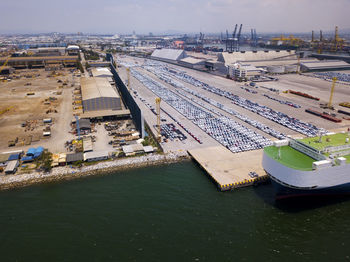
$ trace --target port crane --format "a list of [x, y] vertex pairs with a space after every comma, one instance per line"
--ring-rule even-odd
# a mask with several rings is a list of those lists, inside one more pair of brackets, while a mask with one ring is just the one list
[[161, 99], [160, 97], [156, 97], [155, 101], [156, 105], [157, 122], [157, 126], [158, 136], [157, 138], [160, 143], [161, 140], [161, 126], [160, 121], [161, 123], [160, 114], [160, 107]]
[[240, 40], [242, 28], [242, 24], [240, 24], [239, 32], [238, 32], [236, 40], [235, 38], [236, 42], [236, 51], [239, 51], [240, 49]]
[[334, 92], [335, 86], [337, 79], [336, 77], [333, 77], [332, 82], [331, 92], [328, 105], [328, 108], [332, 109], [333, 108], [332, 105], [333, 96]]

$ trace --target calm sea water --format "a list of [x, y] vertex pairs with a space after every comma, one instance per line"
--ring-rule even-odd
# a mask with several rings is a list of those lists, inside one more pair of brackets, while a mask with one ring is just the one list
[[92, 177], [70, 181], [32, 186], [25, 188], [0, 192], [0, 261], [205, 261], [349, 261], [350, 249], [350, 200], [324, 201], [311, 204], [302, 203], [274, 204], [271, 185], [263, 185], [230, 192], [219, 192], [204, 172], [191, 162], [133, 170], [109, 175]]

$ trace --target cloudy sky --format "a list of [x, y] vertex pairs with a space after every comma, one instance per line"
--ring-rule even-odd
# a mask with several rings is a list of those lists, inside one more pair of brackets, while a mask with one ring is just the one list
[[336, 24], [342, 29], [350, 29], [350, 20], [349, 16], [350, 0], [204, 0], [74, 0], [1, 0], [0, 5], [1, 14], [0, 19], [0, 33], [21, 33], [56, 32], [113, 33], [130, 33], [134, 30], [138, 33], [146, 33], [150, 32], [157, 33], [172, 30], [184, 32], [219, 32], [228, 29], [233, 30], [234, 24], [243, 24], [244, 32], [256, 27], [257, 32], [309, 32], [313, 30], [333, 30]]

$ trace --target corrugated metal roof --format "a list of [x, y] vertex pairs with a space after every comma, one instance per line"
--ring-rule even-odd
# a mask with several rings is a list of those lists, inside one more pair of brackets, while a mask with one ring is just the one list
[[205, 60], [206, 59], [199, 59], [191, 57], [187, 57], [182, 59], [179, 61], [186, 63], [195, 65], [196, 64], [202, 64], [200, 63], [204, 64]]
[[218, 61], [223, 62], [227, 65], [227, 64], [231, 64], [235, 63], [239, 61], [258, 61], [262, 60], [283, 59], [297, 59], [297, 57], [295, 53], [295, 51], [289, 51], [284, 50], [280, 51], [255, 51], [235, 52], [231, 53], [227, 52], [223, 52], [218, 54]]
[[178, 49], [167, 49], [163, 48], [165, 49], [155, 49], [151, 56], [152, 57], [163, 59], [174, 60], [178, 60], [187, 56], [184, 50]]
[[119, 98], [119, 94], [116, 91], [111, 85], [107, 79], [103, 78], [97, 78], [93, 77], [95, 78], [81, 78], [81, 86], [82, 96], [83, 100], [93, 99], [95, 98], [106, 97]]
[[92, 159], [97, 158], [108, 158], [109, 156], [109, 152], [107, 151], [92, 151], [94, 152], [90, 152], [84, 153], [84, 160]]
[[13, 172], [18, 166], [19, 165], [19, 161], [17, 160], [11, 160], [13, 161], [9, 161], [4, 171], [5, 171], [5, 173], [9, 172]]
[[302, 62], [301, 65], [309, 69], [310, 70], [320, 69], [335, 68], [350, 68], [350, 64], [340, 60], [326, 60], [322, 61], [318, 61], [306, 62]]
[[108, 68], [105, 68], [100, 67], [96, 68], [92, 68], [91, 70], [91, 74], [92, 72], [93, 77], [112, 77], [113, 75]]
[[84, 160], [84, 156], [83, 153], [70, 153], [72, 154], [67, 154], [66, 159], [67, 162], [69, 163], [78, 161], [82, 161]]

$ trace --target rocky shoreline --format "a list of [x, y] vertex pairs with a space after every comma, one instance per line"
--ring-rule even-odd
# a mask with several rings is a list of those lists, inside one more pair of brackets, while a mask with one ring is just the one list
[[118, 171], [136, 168], [166, 164], [178, 162], [191, 159], [186, 152], [171, 152], [173, 153], [161, 154], [153, 154], [136, 157], [119, 159], [108, 161], [100, 162], [93, 165], [85, 166], [78, 168], [72, 168], [68, 166], [53, 168], [49, 173], [41, 172], [34, 172], [23, 174], [6, 175], [1, 178], [0, 183], [0, 190], [3, 190], [27, 186], [35, 184], [67, 180], [94, 175], [112, 173]]

